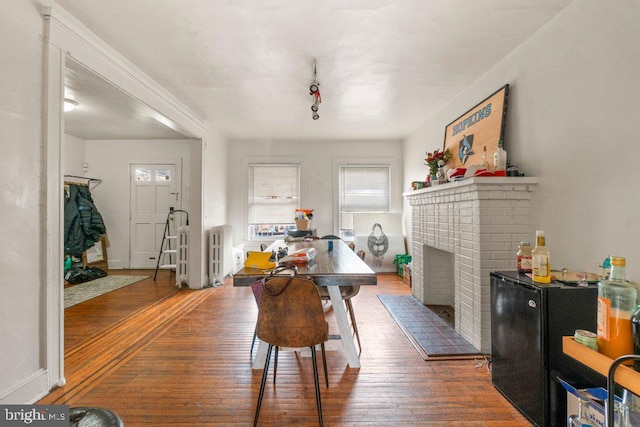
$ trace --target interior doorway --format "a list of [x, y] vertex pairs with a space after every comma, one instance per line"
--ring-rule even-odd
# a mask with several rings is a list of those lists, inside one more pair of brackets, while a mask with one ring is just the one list
[[[43, 268], [47, 283], [45, 307], [42, 311], [46, 317], [45, 333], [41, 337], [42, 348], [46, 348], [46, 359], [42, 375], [24, 387], [45, 379], [48, 388], [64, 384], [64, 329], [65, 325], [63, 263], [64, 258], [63, 175], [71, 173], [65, 169], [65, 139], [71, 127], [71, 121], [66, 118], [62, 108], [67, 92], [67, 69], [70, 64], [79, 64], [78, 69], [86, 71], [107, 85], [106, 94], [117, 96], [110, 101], [123, 108], [122, 103], [141, 108], [129, 111], [116, 110], [118, 114], [105, 116], [85, 127], [90, 131], [107, 129], [113, 131], [122, 130], [118, 123], [128, 118], [133, 124], [143, 122], [157, 129], [171, 129], [175, 132], [173, 138], [180, 138], [187, 142], [191, 158], [186, 164], [191, 168], [191, 174], [183, 179], [187, 193], [183, 201], [183, 208], [189, 210], [192, 216], [190, 247], [202, 248], [203, 182], [203, 162], [209, 130], [193, 112], [142, 71], [127, 61], [88, 29], [73, 19], [60, 8], [45, 8], [44, 13], [45, 32], [44, 43], [44, 126], [43, 133], [45, 166], [44, 175], [46, 223], [46, 259]], [[125, 205], [127, 210], [125, 222], [128, 230], [128, 170], [114, 172], [112, 176], [126, 176], [125, 188], [112, 194], [106, 206]], [[196, 289], [204, 284], [203, 257], [190, 257], [190, 286]], [[112, 149], [108, 156], [96, 157], [95, 167], [101, 164], [108, 166], [119, 159], [122, 153]], [[110, 244], [116, 240], [129, 245], [128, 232], [111, 236]], [[147, 157], [156, 150], [153, 146], [137, 157], [141, 162], [158, 160]], [[82, 99], [75, 99], [77, 104], [74, 113], [90, 113], [92, 109], [83, 107]], [[81, 94], [83, 81], [79, 81], [76, 94]], [[91, 165], [88, 175], [99, 176]], [[75, 162], [81, 169], [79, 175], [85, 173], [82, 163]], [[104, 182], [101, 191], [108, 185]]]
[[[190, 147], [201, 142], [168, 127], [156, 118], [160, 115], [151, 108], [76, 60], [67, 56], [64, 62], [64, 97], [75, 101], [74, 111], [65, 111], [62, 118], [61, 174], [100, 177], [102, 183], [93, 193], [93, 199], [103, 218], [107, 229], [106, 236], [109, 257], [108, 276], [151, 276], [113, 292], [113, 304], [106, 302], [89, 311], [77, 306], [67, 309], [63, 317], [65, 334], [64, 345], [77, 345], [86, 337], [94, 336], [129, 315], [132, 310], [140, 309], [176, 287], [165, 275], [157, 283], [152, 280], [163, 231], [169, 207], [181, 208], [190, 204], [189, 191], [183, 195], [183, 180], [188, 188], [191, 175]], [[128, 302], [127, 306], [119, 309], [115, 293], [121, 293]], [[90, 321], [90, 327], [76, 327]]]

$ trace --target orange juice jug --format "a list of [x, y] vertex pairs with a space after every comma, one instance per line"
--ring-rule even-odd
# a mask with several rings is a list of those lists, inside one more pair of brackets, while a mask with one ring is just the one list
[[631, 318], [636, 308], [637, 294], [637, 288], [626, 281], [625, 271], [626, 259], [621, 257], [611, 257], [611, 272], [608, 280], [603, 280], [598, 283], [598, 306], [597, 321], [598, 351], [611, 359], [615, 359], [621, 355], [633, 354], [633, 344]]

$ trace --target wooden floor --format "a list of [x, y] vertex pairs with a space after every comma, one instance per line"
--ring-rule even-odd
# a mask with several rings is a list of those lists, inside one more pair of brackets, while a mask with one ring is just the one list
[[[221, 287], [195, 291], [174, 289], [167, 272], [161, 272], [157, 284], [148, 279], [65, 310], [65, 374], [68, 384], [53, 391], [38, 403], [105, 407], [120, 415], [126, 426], [212, 426], [252, 424], [262, 371], [251, 369], [249, 352], [257, 313], [256, 305], [250, 288], [235, 288], [228, 282]], [[491, 384], [487, 366], [473, 360], [424, 362], [377, 298], [376, 294], [408, 294], [410, 290], [397, 275], [379, 275], [378, 287], [363, 287], [353, 302], [362, 341], [361, 369], [348, 368], [338, 341], [330, 341], [327, 354], [330, 387], [321, 389], [324, 421], [327, 426], [363, 425], [388, 426], [428, 425], [526, 426], [530, 425]], [[290, 351], [280, 353], [277, 386], [269, 380], [260, 415], [260, 425], [317, 425], [317, 418], [311, 361], [306, 355]], [[337, 333], [330, 305], [325, 307], [332, 333]]]

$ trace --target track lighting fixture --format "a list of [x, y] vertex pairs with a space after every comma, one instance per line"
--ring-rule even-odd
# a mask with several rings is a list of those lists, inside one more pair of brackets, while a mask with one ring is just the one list
[[319, 88], [320, 84], [317, 80], [317, 71], [316, 69], [318, 65], [314, 64], [314, 75], [313, 80], [309, 87], [310, 95], [314, 97], [314, 101], [311, 107], [312, 115], [313, 120], [318, 120], [319, 118], [318, 109], [319, 111], [319, 105], [321, 102], [321, 96]]

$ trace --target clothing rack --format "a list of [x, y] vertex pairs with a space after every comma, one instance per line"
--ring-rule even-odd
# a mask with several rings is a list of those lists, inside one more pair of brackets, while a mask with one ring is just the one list
[[[65, 180], [64, 183], [66, 185], [72, 184], [89, 186], [89, 190], [92, 190], [100, 184], [102, 183], [102, 179], [94, 178], [72, 175], [64, 175]], [[73, 181], [68, 181], [67, 178], [72, 178], [76, 180]], [[80, 182], [74, 181], [77, 180], [86, 180], [86, 182]], [[92, 184], [94, 184], [93, 186], [92, 188]]]

